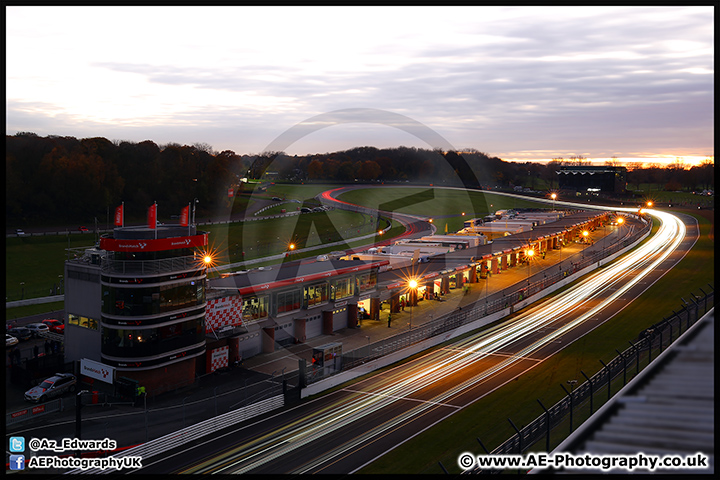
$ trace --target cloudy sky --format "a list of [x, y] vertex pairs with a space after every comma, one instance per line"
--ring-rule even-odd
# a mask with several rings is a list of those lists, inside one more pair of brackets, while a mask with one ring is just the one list
[[[676, 8], [487, 8], [320, 7], [316, 8], [178, 7], [6, 7], [7, 37], [6, 134], [29, 130], [39, 135], [100, 136], [115, 140], [210, 144], [215, 149], [251, 155], [279, 145], [288, 154], [323, 153], [362, 145], [471, 148], [508, 160], [540, 160], [577, 155], [599, 160], [614, 156], [619, 159], [654, 161], [682, 159], [690, 164], [714, 155], [714, 11], [712, 7]], [[303, 126], [302, 134], [288, 137], [287, 131]]]

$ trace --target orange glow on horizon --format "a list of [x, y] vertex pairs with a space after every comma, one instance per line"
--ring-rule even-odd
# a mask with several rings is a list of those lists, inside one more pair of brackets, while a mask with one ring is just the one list
[[[714, 155], [699, 156], [687, 155], [655, 155], [649, 154], [648, 156], [607, 158], [603, 157], [585, 157], [585, 164], [589, 166], [602, 166], [609, 162], [616, 162], [618, 166], [624, 166], [630, 169], [638, 167], [641, 168], [648, 168], [652, 166], [657, 166], [661, 168], [666, 168], [674, 165], [679, 164], [686, 169], [701, 165], [708, 161], [714, 164]], [[574, 153], [559, 154], [555, 157], [551, 158], [529, 158], [532, 154], [528, 151], [528, 158], [522, 158], [523, 152], [512, 152], [506, 159], [501, 153], [497, 157], [507, 162], [523, 163], [528, 162], [546, 164], [555, 160], [553, 158], [561, 158], [566, 162], [571, 160], [570, 158]]]

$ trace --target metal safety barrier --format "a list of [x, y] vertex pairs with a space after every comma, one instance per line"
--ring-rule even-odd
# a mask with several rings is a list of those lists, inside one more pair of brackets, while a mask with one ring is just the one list
[[[222, 430], [249, 419], [284, 406], [284, 395], [281, 394], [253, 404], [212, 418], [134, 447], [114, 456], [118, 458], [131, 457], [142, 457], [143, 461], [161, 454], [195, 440]], [[80, 469], [70, 470], [67, 474], [94, 474], [115, 472], [115, 470], [94, 468], [85, 470]]]
[[6, 426], [16, 424], [42, 416], [46, 414], [63, 411], [63, 403], [62, 398], [59, 398], [46, 403], [32, 406], [6, 414]]

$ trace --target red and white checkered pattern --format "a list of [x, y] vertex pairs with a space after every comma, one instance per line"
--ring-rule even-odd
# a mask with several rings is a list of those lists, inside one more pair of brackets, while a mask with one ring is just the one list
[[217, 330], [222, 327], [230, 325], [233, 326], [242, 326], [242, 300], [240, 296], [232, 296], [209, 300], [206, 309], [206, 333], [210, 333], [213, 329]]
[[229, 363], [228, 361], [229, 357], [229, 347], [227, 346], [226, 346], [211, 350], [211, 361], [209, 373], [221, 368], [228, 367]]

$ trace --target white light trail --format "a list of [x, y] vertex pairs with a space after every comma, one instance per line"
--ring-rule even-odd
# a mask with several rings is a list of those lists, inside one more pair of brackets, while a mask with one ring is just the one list
[[[420, 366], [412, 376], [399, 378], [392, 376], [384, 381], [385, 386], [368, 393], [359, 393], [316, 413], [225, 453], [222, 460], [217, 457], [187, 471], [194, 473], [246, 473], [287, 453], [372, 414], [425, 388], [443, 380], [469, 365], [498, 352], [512, 343], [532, 334], [566, 316], [576, 314], [582, 305], [590, 306], [587, 311], [532, 343], [516, 354], [501, 361], [483, 372], [347, 442], [307, 464], [295, 473], [305, 472], [334, 458], [432, 408], [437, 408], [455, 395], [488, 378], [534, 352], [591, 318], [620, 297], [661, 264], [678, 246], [685, 236], [685, 226], [678, 217], [661, 211], [647, 209], [647, 213], [659, 219], [661, 224], [656, 234], [639, 247], [577, 285], [526, 313], [513, 319], [512, 323], [479, 333], [458, 343], [453, 350], [439, 350], [419, 361]], [[610, 210], [634, 212], [637, 210], [602, 207]], [[601, 300], [597, 299], [610, 291], [610, 296]]]

